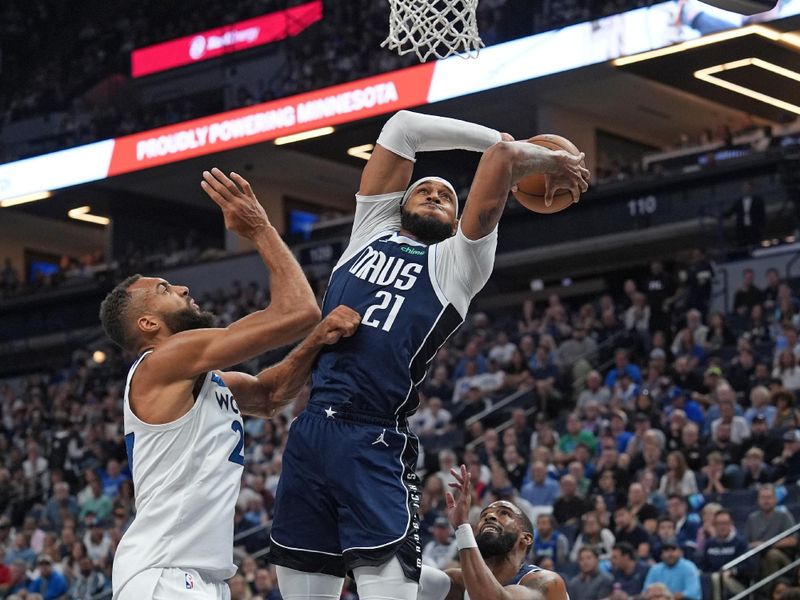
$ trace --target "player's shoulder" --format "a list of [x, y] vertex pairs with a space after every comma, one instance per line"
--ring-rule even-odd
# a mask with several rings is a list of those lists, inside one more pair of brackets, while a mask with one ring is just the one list
[[564, 597], [566, 597], [566, 585], [562, 577], [557, 573], [543, 569], [536, 569], [531, 571], [521, 578], [518, 584], [519, 585], [532, 589], [541, 593], [544, 598], [558, 598], [562, 597], [557, 593], [563, 591]]

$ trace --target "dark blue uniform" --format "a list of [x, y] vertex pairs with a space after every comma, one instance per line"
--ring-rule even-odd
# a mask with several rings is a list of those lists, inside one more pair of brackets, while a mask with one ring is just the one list
[[[462, 234], [430, 247], [398, 234], [399, 209], [396, 203], [388, 204], [384, 198], [360, 200], [351, 243], [331, 277], [323, 305], [323, 316], [342, 303], [356, 310], [363, 318], [356, 334], [322, 351], [312, 374], [312, 391], [308, 406], [291, 427], [278, 486], [270, 552], [272, 563], [307, 572], [320, 572], [341, 576], [358, 566], [380, 565], [397, 556], [408, 578], [419, 580], [421, 553], [416, 512], [420, 490], [415, 468], [418, 454], [418, 440], [408, 429], [407, 418], [418, 406], [417, 389], [437, 351], [462, 322], [477, 279], [481, 288], [486, 278], [447, 277], [459, 244], [470, 243], [491, 246], [484, 254], [493, 257], [494, 243], [465, 242]], [[466, 252], [464, 271], [470, 273], [470, 254]]]

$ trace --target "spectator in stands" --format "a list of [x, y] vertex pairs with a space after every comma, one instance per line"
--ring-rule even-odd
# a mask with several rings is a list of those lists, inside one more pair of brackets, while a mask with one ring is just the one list
[[662, 543], [661, 561], [651, 567], [645, 580], [644, 585], [645, 590], [655, 583], [661, 583], [673, 594], [678, 598], [689, 600], [701, 600], [702, 596], [700, 581], [700, 575], [697, 568], [693, 563], [682, 556], [681, 546], [675, 537]]
[[610, 558], [611, 553], [615, 540], [613, 533], [608, 529], [602, 526], [598, 517], [594, 512], [585, 513], [581, 518], [581, 529], [574, 543], [570, 556], [571, 562], [578, 562], [581, 549], [588, 547], [593, 549], [601, 560], [606, 560]]
[[712, 291], [712, 286], [714, 275], [714, 269], [712, 265], [708, 260], [704, 250], [700, 248], [695, 248], [692, 252], [691, 258], [687, 272], [687, 295], [686, 304], [688, 308], [693, 308], [699, 310], [703, 316], [707, 313]]
[[763, 291], [763, 302], [765, 310], [769, 312], [773, 311], [778, 306], [778, 299], [779, 289], [781, 282], [780, 276], [778, 270], [773, 267], [766, 269], [765, 276], [767, 283]]
[[617, 542], [612, 549], [611, 561], [613, 582], [614, 588], [618, 588], [627, 595], [632, 597], [641, 594], [643, 587], [649, 568], [646, 563], [638, 558], [633, 546], [626, 542]]
[[743, 472], [742, 487], [745, 489], [755, 489], [760, 485], [771, 481], [773, 476], [770, 469], [764, 461], [764, 452], [761, 448], [753, 446], [747, 450], [742, 461], [742, 474]]
[[645, 528], [645, 530], [652, 534], [656, 531], [657, 521], [659, 514], [659, 510], [652, 504], [648, 500], [648, 495], [642, 483], [638, 482], [630, 483], [628, 490], [628, 506], [634, 519]]
[[698, 565], [703, 572], [711, 574], [712, 581], [719, 594], [714, 597], [725, 597], [722, 588], [734, 596], [745, 589], [743, 582], [747, 581], [751, 574], [752, 568], [749, 561], [745, 561], [735, 568], [731, 570], [723, 572], [722, 567], [733, 559], [746, 553], [748, 549], [746, 540], [734, 530], [732, 515], [725, 509], [717, 511], [714, 517], [714, 525], [715, 535], [706, 541]]
[[630, 362], [628, 351], [619, 347], [614, 354], [614, 366], [607, 374], [604, 383], [607, 388], [613, 389], [618, 379], [624, 373], [628, 375], [633, 383], [640, 384], [642, 381], [642, 376], [639, 367]]
[[578, 445], [583, 443], [589, 450], [593, 456], [597, 447], [597, 440], [594, 434], [583, 429], [579, 413], [573, 412], [567, 418], [566, 427], [566, 431], [560, 438], [558, 445], [558, 454], [556, 457], [556, 462], [566, 464], [575, 458], [575, 452]]
[[679, 543], [684, 556], [689, 560], [693, 560], [696, 544], [697, 534], [701, 524], [701, 521], [697, 514], [688, 512], [688, 504], [686, 498], [680, 495], [672, 495], [668, 498], [667, 505], [667, 513], [669, 517], [675, 525], [675, 536]]
[[101, 520], [106, 518], [111, 512], [113, 508], [112, 500], [108, 496], [104, 494], [101, 482], [98, 476], [91, 471], [87, 471], [87, 480], [89, 481], [88, 490], [84, 490], [83, 500], [79, 500], [80, 512], [78, 517], [83, 518], [90, 514], [94, 514], [96, 518]]
[[570, 597], [586, 600], [600, 600], [608, 597], [612, 590], [613, 580], [611, 576], [599, 569], [599, 554], [594, 547], [587, 546], [581, 548], [575, 553], [578, 557], [579, 573], [569, 580], [568, 589]]
[[686, 496], [697, 493], [698, 489], [694, 472], [688, 468], [685, 457], [681, 452], [676, 450], [668, 454], [666, 462], [667, 470], [662, 477], [659, 491], [666, 496], [676, 495]]
[[30, 536], [27, 532], [21, 531], [15, 534], [12, 548], [6, 552], [5, 559], [6, 564], [10, 564], [17, 560], [21, 560], [25, 562], [28, 567], [32, 568], [36, 560], [36, 553], [30, 546]]
[[788, 349], [792, 351], [796, 358], [800, 359], [800, 339], [798, 339], [798, 332], [796, 327], [789, 322], [782, 325], [782, 335], [778, 337], [775, 344], [774, 365], [777, 367], [781, 352]]
[[428, 377], [424, 385], [423, 390], [425, 396], [429, 398], [434, 397], [445, 399], [451, 399], [453, 396], [453, 384], [450, 379], [446, 365], [439, 365], [434, 368], [432, 372], [432, 376]]
[[37, 593], [42, 595], [43, 600], [62, 600], [69, 590], [69, 584], [67, 580], [63, 575], [53, 568], [53, 560], [48, 554], [41, 554], [38, 558], [37, 563], [39, 576], [30, 583], [27, 590], [32, 593]]
[[575, 364], [580, 360], [584, 361], [588, 365], [593, 361], [597, 346], [595, 339], [588, 335], [585, 328], [582, 324], [578, 324], [573, 327], [570, 338], [563, 341], [558, 347], [556, 364], [563, 369], [572, 369]]
[[569, 541], [566, 536], [556, 529], [556, 522], [552, 514], [542, 513], [537, 516], [532, 549], [533, 561], [540, 567], [551, 570], [560, 570], [567, 564], [569, 551]]
[[773, 371], [772, 376], [781, 380], [783, 387], [791, 391], [795, 391], [800, 390], [800, 368], [797, 364], [797, 359], [791, 349], [785, 349], [780, 353], [777, 365]]
[[733, 389], [739, 394], [747, 395], [752, 392], [753, 384], [753, 379], [755, 372], [755, 360], [752, 350], [748, 347], [744, 347], [738, 350], [737, 356], [733, 360], [726, 373], [726, 378]]
[[738, 289], [734, 297], [734, 311], [744, 318], [750, 315], [753, 307], [761, 304], [763, 300], [763, 293], [754, 285], [754, 271], [750, 268], [745, 268], [742, 273], [742, 285]]
[[422, 563], [429, 566], [442, 570], [446, 569], [450, 565], [457, 554], [458, 550], [455, 540], [451, 539], [449, 522], [446, 516], [441, 516], [436, 518], [432, 531], [433, 539], [425, 545], [422, 554]]
[[771, 427], [775, 417], [776, 408], [769, 403], [770, 399], [769, 390], [763, 386], [757, 386], [752, 388], [749, 395], [750, 401], [750, 407], [744, 412], [744, 417], [751, 426], [755, 417], [760, 416], [766, 423], [768, 427]]
[[751, 182], [747, 181], [742, 185], [742, 196], [724, 213], [724, 217], [736, 216], [736, 242], [739, 247], [750, 247], [759, 245], [763, 238], [763, 232], [766, 222], [766, 216], [763, 198], [753, 193], [753, 187]]
[[615, 523], [614, 536], [616, 543], [624, 542], [630, 544], [632, 548], [636, 551], [637, 556], [645, 560], [650, 554], [649, 536], [645, 529], [639, 524], [633, 516], [630, 507], [623, 505], [619, 505], [614, 512]]
[[788, 485], [796, 485], [800, 477], [800, 429], [792, 429], [784, 433], [783, 439], [784, 447], [782, 454], [773, 461], [773, 479], [778, 483]]
[[70, 600], [91, 600], [93, 597], [106, 589], [107, 580], [102, 572], [88, 556], [84, 556], [79, 561], [79, 568], [73, 579], [69, 592]]
[[702, 391], [705, 389], [702, 379], [691, 367], [688, 356], [680, 356], [675, 359], [674, 365], [675, 373], [673, 376], [673, 382], [676, 387], [689, 393]]
[[707, 353], [716, 353], [723, 348], [736, 345], [736, 339], [734, 334], [726, 323], [724, 314], [720, 312], [715, 312], [710, 315], [708, 328], [703, 345]]
[[[720, 425], [724, 424], [729, 426], [730, 430], [730, 439], [733, 444], [740, 446], [745, 443], [751, 434], [748, 421], [742, 416], [736, 415], [736, 410], [740, 409], [735, 401], [735, 397], [730, 387], [725, 384], [725, 389], [727, 393], [720, 393], [724, 386], [718, 387], [718, 396], [719, 418], [715, 419], [711, 424], [712, 439], [719, 439], [717, 433]], [[709, 411], [709, 415], [713, 411]]]
[[675, 597], [665, 585], [660, 583], [653, 583], [644, 592], [643, 597], [642, 595], [643, 600], [675, 600]]
[[650, 329], [649, 325], [650, 319], [650, 308], [648, 304], [646, 295], [639, 292], [633, 294], [631, 306], [625, 311], [624, 318], [624, 326], [627, 331], [632, 332], [646, 340], [649, 340], [650, 334]]
[[53, 487], [54, 491], [53, 497], [48, 502], [45, 508], [44, 517], [48, 524], [55, 530], [62, 530], [65, 518], [78, 518], [79, 509], [75, 498], [69, 495], [69, 485], [64, 481], [56, 483]]
[[[758, 509], [749, 515], [746, 523], [745, 534], [751, 548], [755, 547], [788, 529], [796, 523], [790, 512], [777, 508], [777, 502], [774, 485], [767, 484], [758, 489]], [[772, 547], [761, 554], [760, 565], [760, 576], [765, 576], [776, 571], [789, 564], [790, 558], [787, 553], [793, 551], [797, 546], [797, 537], [793, 535], [776, 542]]]
[[477, 341], [472, 340], [466, 345], [462, 356], [459, 360], [455, 368], [453, 375], [454, 380], [467, 375], [467, 364], [475, 364], [475, 370], [473, 374], [480, 374], [485, 373], [488, 369], [488, 363], [485, 357], [480, 351], [480, 347]]
[[6, 563], [10, 565], [10, 579], [8, 583], [0, 587], [0, 593], [5, 593], [4, 598], [8, 598], [21, 592], [21, 594], [16, 597], [23, 598], [32, 580], [28, 577], [28, 565], [25, 560], [19, 559], [11, 561], [6, 560]]
[[767, 464], [771, 464], [774, 459], [780, 455], [783, 450], [783, 446], [781, 438], [774, 433], [769, 427], [766, 420], [762, 417], [757, 416], [753, 418], [751, 429], [751, 436], [744, 448], [758, 448], [763, 451], [764, 460]]
[[100, 479], [104, 494], [113, 500], [116, 497], [120, 486], [123, 482], [131, 479], [122, 473], [120, 463], [116, 460], [112, 459], [107, 462], [106, 468], [100, 472]]
[[253, 600], [257, 598], [261, 600], [277, 600], [280, 596], [278, 590], [277, 582], [271, 570], [266, 568], [260, 568], [256, 571], [255, 580], [251, 587], [254, 595]]
[[670, 331], [671, 325], [671, 319], [667, 304], [667, 300], [673, 296], [676, 288], [674, 278], [665, 271], [661, 261], [653, 261], [650, 265], [650, 273], [644, 283], [643, 289], [646, 294], [651, 313], [650, 320], [650, 330], [653, 334], [658, 331]]
[[531, 466], [530, 471], [531, 481], [521, 487], [520, 495], [534, 506], [552, 506], [559, 494], [559, 484], [548, 476], [547, 465], [540, 461], [534, 461]]
[[721, 453], [714, 451], [709, 453], [706, 460], [707, 464], [702, 468], [702, 473], [706, 480], [706, 484], [703, 490], [703, 494], [722, 494], [727, 492], [737, 486], [736, 481], [733, 476], [729, 474], [729, 469], [736, 465], [726, 465]]
[[589, 509], [586, 502], [577, 495], [577, 484], [575, 478], [568, 474], [562, 477], [559, 482], [560, 490], [560, 494], [553, 506], [553, 516], [560, 525], [573, 524], [577, 524], [581, 518]]
[[790, 391], [782, 387], [780, 381], [778, 386], [773, 388], [771, 395], [771, 402], [776, 408], [775, 418], [773, 424], [773, 428], [787, 428], [795, 426], [795, 395]]
[[252, 592], [245, 579], [240, 573], [238, 573], [227, 581], [230, 593], [230, 600], [252, 600]]

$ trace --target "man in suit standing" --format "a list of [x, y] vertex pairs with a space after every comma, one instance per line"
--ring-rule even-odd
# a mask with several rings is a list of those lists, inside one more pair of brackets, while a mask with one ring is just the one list
[[766, 220], [764, 201], [761, 197], [753, 193], [753, 187], [751, 181], [746, 181], [742, 188], [742, 195], [725, 214], [726, 218], [735, 215], [736, 219], [736, 236], [737, 244], [741, 247], [748, 247], [757, 245], [761, 242]]

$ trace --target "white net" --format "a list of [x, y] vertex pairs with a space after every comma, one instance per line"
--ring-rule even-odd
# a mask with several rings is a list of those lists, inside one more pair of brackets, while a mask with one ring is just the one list
[[433, 57], [440, 59], [459, 52], [466, 57], [476, 57], [483, 44], [479, 36], [476, 15], [478, 0], [389, 0], [391, 10], [388, 37], [380, 45], [396, 51], [401, 55], [415, 52], [422, 63]]

